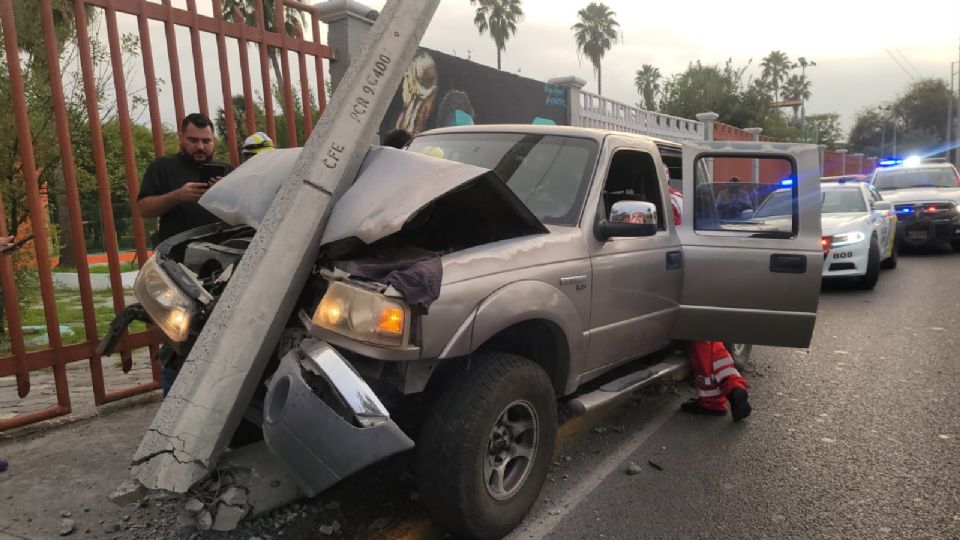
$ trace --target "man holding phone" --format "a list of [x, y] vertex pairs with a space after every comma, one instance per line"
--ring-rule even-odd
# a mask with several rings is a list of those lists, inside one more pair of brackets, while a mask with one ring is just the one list
[[155, 245], [178, 233], [218, 221], [216, 217], [200, 206], [197, 202], [207, 189], [232, 170], [229, 165], [212, 162], [215, 142], [212, 123], [209, 118], [199, 113], [193, 113], [186, 116], [181, 123], [179, 135], [180, 151], [176, 155], [159, 157], [150, 164], [143, 177], [138, 198], [139, 209], [143, 218], [160, 217], [160, 223]]

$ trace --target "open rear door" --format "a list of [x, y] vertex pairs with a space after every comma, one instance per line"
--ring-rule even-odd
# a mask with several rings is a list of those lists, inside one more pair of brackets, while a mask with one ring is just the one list
[[813, 145], [748, 142], [694, 142], [683, 145], [683, 216], [678, 231], [683, 247], [683, 279], [679, 320], [672, 337], [677, 339], [720, 341], [807, 348], [812, 337], [819, 297], [823, 259], [821, 237], [819, 184], [821, 175], [818, 148]]

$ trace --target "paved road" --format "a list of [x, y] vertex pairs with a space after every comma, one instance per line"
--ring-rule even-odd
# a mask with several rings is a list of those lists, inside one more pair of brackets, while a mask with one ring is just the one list
[[[684, 398], [660, 399], [652, 406], [626, 407], [607, 424], [625, 426], [624, 432], [593, 433], [570, 451], [572, 460], [557, 465], [539, 506], [514, 538], [582, 539], [597, 538], [960, 538], [960, 377], [957, 360], [960, 322], [960, 255], [945, 251], [902, 257], [899, 269], [884, 272], [876, 291], [864, 292], [829, 286], [823, 289], [814, 341], [809, 351], [772, 348], [754, 349], [752, 398], [756, 413], [745, 422], [683, 415], [672, 410]], [[624, 473], [630, 462], [643, 467], [635, 477]]]
[[[541, 498], [512, 539], [663, 538], [960, 538], [960, 378], [956, 356], [960, 318], [960, 255], [945, 251], [901, 258], [901, 268], [884, 273], [876, 290], [869, 293], [831, 286], [823, 291], [814, 343], [809, 351], [757, 347], [749, 371], [755, 415], [737, 425], [728, 419], [690, 417], [676, 412], [679, 403], [693, 394], [688, 383], [650, 389], [624, 405], [563, 425], [560, 450]], [[0, 442], [0, 455], [11, 460], [11, 470], [0, 475], [0, 538], [52, 538], [61, 526], [60, 511], [72, 512], [78, 538], [190, 538], [189, 532], [176, 530], [177, 512], [153, 501], [146, 507], [112, 505], [105, 498], [126, 476], [128, 461], [157, 405], [153, 403], [23, 439]], [[323, 539], [320, 527], [338, 522], [340, 538], [438, 539], [447, 537], [424, 516], [410, 482], [403, 480], [400, 463], [390, 461], [356, 476], [299, 507], [281, 509], [230, 534], [205, 533], [198, 538], [244, 540], [254, 537]], [[642, 467], [636, 476], [625, 473], [630, 463]]]

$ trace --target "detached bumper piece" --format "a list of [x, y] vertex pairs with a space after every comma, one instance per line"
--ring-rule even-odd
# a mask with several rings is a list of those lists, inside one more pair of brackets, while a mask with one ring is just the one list
[[269, 384], [265, 401], [264, 438], [270, 451], [296, 479], [303, 493], [310, 498], [353, 473], [375, 462], [413, 447], [414, 443], [389, 417], [389, 413], [366, 383], [332, 347], [321, 341], [307, 339], [284, 357]]

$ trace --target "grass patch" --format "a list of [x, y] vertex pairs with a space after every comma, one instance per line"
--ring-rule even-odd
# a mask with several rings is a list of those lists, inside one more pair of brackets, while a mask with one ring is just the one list
[[[83, 342], [87, 339], [84, 328], [83, 312], [79, 292], [66, 289], [55, 289], [55, 299], [58, 323], [62, 326], [69, 326], [73, 331], [71, 335], [61, 334], [62, 344], [67, 345]], [[93, 291], [94, 311], [98, 338], [103, 337], [116, 314], [113, 305], [113, 298], [110, 291]], [[21, 309], [20, 315], [23, 326], [46, 326], [45, 312], [42, 302]], [[24, 336], [27, 341], [26, 348], [29, 351], [45, 349], [49, 347], [47, 339], [40, 338], [31, 344], [32, 338], [39, 338], [37, 334], [28, 334]], [[8, 335], [3, 335], [0, 344], [0, 354], [10, 354], [11, 348]], [[146, 330], [145, 323], [137, 321], [129, 326], [130, 333]], [[130, 296], [133, 292], [125, 289], [125, 296]]]
[[[109, 274], [109, 266], [106, 264], [89, 265], [89, 272], [92, 274]], [[131, 261], [129, 262], [124, 262], [120, 264], [120, 271], [123, 272], [139, 271], [139, 265], [135, 262]], [[53, 271], [60, 272], [69, 272], [76, 273], [77, 271], [76, 267], [68, 266], [57, 266]]]

